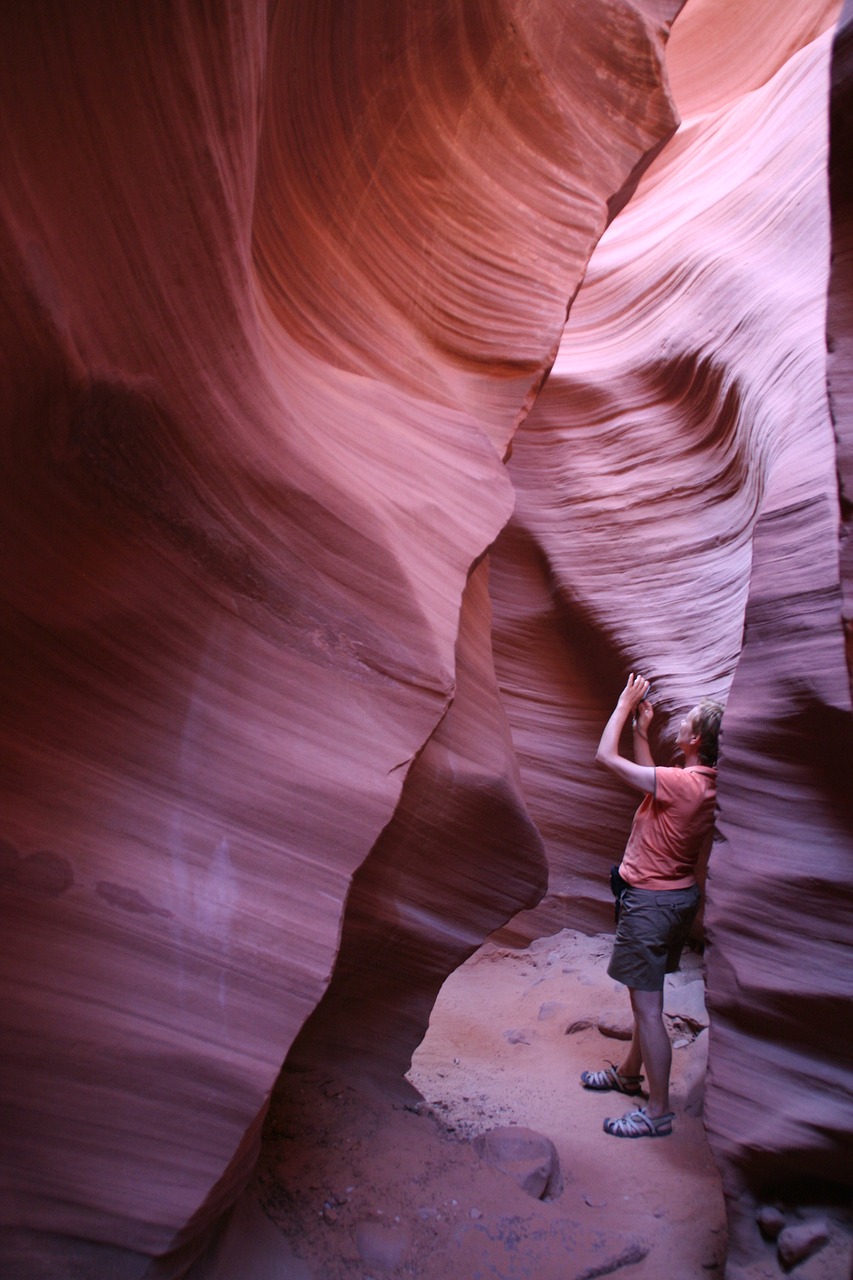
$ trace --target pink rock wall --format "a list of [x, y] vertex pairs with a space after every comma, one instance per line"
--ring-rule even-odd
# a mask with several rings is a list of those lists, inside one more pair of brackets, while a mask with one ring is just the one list
[[[3, 164], [0, 228], [4, 426], [2, 581], [4, 820], [2, 837], [3, 1261], [24, 1278], [74, 1266], [112, 1277], [139, 1275], [150, 1257], [173, 1253], [172, 1270], [243, 1185], [269, 1090], [291, 1043], [328, 984], [350, 895], [341, 962], [386, 934], [386, 914], [358, 932], [377, 887], [409, 923], [427, 897], [443, 947], [430, 953], [422, 918], [410, 944], [416, 1002], [394, 1054], [405, 1059], [442, 973], [543, 885], [542, 843], [526, 812], [491, 669], [484, 568], [471, 574], [513, 507], [502, 454], [552, 360], [568, 305], [596, 239], [675, 122], [660, 63], [674, 3], [419, 5], [279, 5], [107, 4], [54, 2], [5, 12], [0, 54]], [[446, 841], [476, 840], [467, 870]]]
[[849, 689], [844, 661], [837, 463], [849, 488], [849, 310], [845, 43], [835, 59], [830, 377], [837, 444], [827, 404], [824, 329], [830, 226], [825, 183], [830, 4], [689, 1], [667, 54], [683, 128], [641, 177], [676, 125], [661, 58], [677, 0], [388, 4], [118, 5], [56, 1], [6, 9], [0, 42], [0, 337], [4, 414], [2, 585], [4, 823], [0, 837], [3, 1265], [25, 1280], [74, 1266], [101, 1277], [177, 1274], [247, 1177], [268, 1093], [289, 1050], [396, 1088], [444, 975], [509, 916], [516, 935], [610, 921], [603, 874], [625, 838], [632, 802], [589, 766], [601, 725], [626, 668], [641, 662], [653, 679], [660, 723], [704, 690], [728, 696], [719, 831], [708, 882], [709, 998], [714, 1012], [707, 1121], [731, 1202], [735, 1260], [751, 1257], [753, 1200], [849, 1163], [844, 907], [849, 903]]
[[[514, 517], [492, 556], [496, 657], [533, 814], [551, 846], [552, 892], [558, 912], [592, 911], [582, 903], [600, 896], [600, 846], [617, 854], [624, 836], [611, 811], [630, 816], [634, 805], [612, 781], [587, 767], [625, 669], [640, 663], [652, 678], [659, 709], [657, 732], [701, 691], [725, 697], [739, 657], [752, 557], [752, 530], [769, 488], [791, 473], [836, 501], [835, 452], [827, 408], [823, 330], [828, 252], [825, 186], [827, 36], [792, 58], [775, 77], [749, 94], [720, 91], [722, 107], [687, 119], [594, 254], [547, 385], [516, 437], [509, 469], [517, 495]], [[770, 197], [762, 180], [765, 170], [778, 179]], [[675, 25], [674, 50], [690, 10]]]
[[[543, 834], [551, 868], [549, 893], [541, 906], [512, 925], [525, 938], [563, 923], [607, 924], [601, 883], [624, 844], [630, 802], [589, 766], [601, 726], [628, 668], [648, 674], [663, 724], [704, 692], [727, 699], [717, 841], [711, 856], [707, 898], [708, 996], [712, 1019], [706, 1121], [731, 1207], [731, 1274], [762, 1252], [753, 1211], [757, 1199], [824, 1194], [824, 1178], [848, 1188], [851, 1168], [849, 914], [851, 724], [839, 568], [837, 451], [828, 408], [824, 331], [830, 243], [826, 182], [827, 86], [832, 39], [822, 6], [785, 28], [784, 49], [775, 22], [749, 56], [726, 64], [726, 23], [718, 44], [700, 40], [703, 8], [689, 6], [675, 25], [668, 57], [683, 124], [597, 247], [567, 325], [551, 378], [516, 436], [509, 468], [518, 497], [514, 517], [492, 553], [496, 661], [533, 817]], [[838, 422], [845, 412], [846, 256], [834, 271]], [[713, 74], [688, 76], [691, 45], [722, 56], [715, 98]], [[836, 244], [847, 245], [845, 184], [835, 198]], [[738, 42], [753, 22], [736, 17]], [[846, 423], [838, 430], [844, 460]]]
[[494, 930], [523, 906], [536, 904], [548, 886], [542, 839], [524, 807], [510, 735], [498, 693], [491, 650], [487, 560], [473, 571], [464, 595], [457, 652], [456, 694], [445, 716], [411, 768], [393, 818], [353, 878], [334, 975], [324, 997], [295, 1042], [289, 1060], [301, 1065], [321, 1064], [365, 1079], [391, 1093], [406, 1089], [403, 1077], [426, 1028], [435, 999], [445, 978]]
[[[843, 581], [849, 574], [843, 517], [850, 517], [844, 493], [850, 481], [838, 346], [828, 362], [839, 448], [824, 485], [810, 483], [803, 462], [775, 470], [756, 526], [743, 646], [727, 710], [725, 787], [721, 789], [721, 845], [714, 865], [709, 919], [713, 944], [709, 974], [713, 1024], [707, 1122], [732, 1206], [730, 1254], [749, 1260], [759, 1249], [751, 1210], [756, 1200], [781, 1195], [821, 1198], [827, 1179], [849, 1189], [853, 1167], [853, 1107], [851, 1103], [851, 985], [849, 967], [850, 848], [853, 831], [849, 762], [853, 745], [848, 678], [845, 670]], [[845, 220], [844, 179], [834, 187], [831, 230], [833, 281], [828, 328], [830, 344], [844, 335], [843, 298], [849, 298], [849, 217]], [[827, 68], [839, 90], [844, 83], [844, 48], [849, 39], [849, 13]], [[832, 116], [836, 171], [850, 142], [842, 130], [837, 104]], [[768, 1081], [782, 1103], [767, 1108]], [[842, 510], [837, 505], [841, 472]]]
[[834, 39], [831, 75], [829, 171], [831, 216], [832, 260], [827, 313], [828, 369], [830, 403], [836, 436], [841, 499], [841, 577], [847, 650], [847, 662], [853, 688], [853, 539], [851, 532], [853, 509], [853, 7], [845, 2]]

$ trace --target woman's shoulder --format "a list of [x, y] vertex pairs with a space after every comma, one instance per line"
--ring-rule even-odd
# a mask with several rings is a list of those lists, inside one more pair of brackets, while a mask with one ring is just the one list
[[711, 783], [715, 783], [717, 770], [711, 766], [699, 765], [684, 766], [663, 766], [656, 769], [657, 790], [656, 794], [662, 797], [697, 793], [706, 791]]

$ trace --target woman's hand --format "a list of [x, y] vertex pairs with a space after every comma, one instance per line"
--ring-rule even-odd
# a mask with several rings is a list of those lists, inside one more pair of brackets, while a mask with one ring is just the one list
[[627, 719], [632, 714], [641, 715], [648, 723], [653, 713], [650, 705], [645, 700], [651, 684], [645, 677], [632, 673], [618, 699], [616, 706], [604, 728], [596, 754], [596, 761], [612, 771], [622, 780], [639, 791], [654, 794], [656, 775], [648, 741], [634, 738], [634, 761], [620, 754], [620, 738]]
[[654, 714], [652, 704], [644, 698], [636, 707], [634, 719], [634, 726], [643, 736], [648, 737], [649, 730]]
[[627, 683], [618, 700], [618, 704], [627, 711], [633, 711], [645, 698], [650, 688], [650, 682], [642, 676], [631, 673]]

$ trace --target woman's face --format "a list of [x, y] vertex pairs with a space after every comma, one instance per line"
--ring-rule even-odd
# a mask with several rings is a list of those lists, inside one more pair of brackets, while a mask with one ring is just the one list
[[690, 746], [698, 736], [695, 730], [695, 718], [699, 711], [698, 706], [691, 709], [680, 723], [676, 743], [683, 753], [689, 745]]

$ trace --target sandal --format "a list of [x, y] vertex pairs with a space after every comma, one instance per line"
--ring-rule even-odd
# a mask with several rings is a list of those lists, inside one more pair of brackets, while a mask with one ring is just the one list
[[630, 1096], [642, 1095], [641, 1081], [645, 1078], [641, 1076], [624, 1076], [619, 1074], [616, 1064], [611, 1063], [610, 1067], [602, 1070], [582, 1072], [580, 1078], [583, 1087], [594, 1091], [618, 1091]]
[[675, 1113], [666, 1113], [659, 1117], [650, 1117], [643, 1108], [616, 1118], [604, 1119], [603, 1130], [613, 1136], [629, 1138], [667, 1136], [672, 1133], [672, 1122]]

